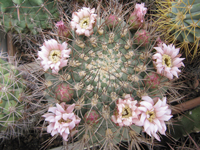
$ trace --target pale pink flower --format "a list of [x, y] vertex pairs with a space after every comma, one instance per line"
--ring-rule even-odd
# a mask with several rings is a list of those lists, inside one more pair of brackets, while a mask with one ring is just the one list
[[161, 101], [159, 98], [155, 98], [154, 100], [148, 96], [142, 96], [142, 100], [145, 100], [140, 102], [140, 106], [137, 108], [141, 111], [140, 122], [140, 123], [136, 125], [143, 126], [144, 128], [144, 130], [148, 135], [153, 136], [159, 141], [160, 141], [160, 137], [155, 133], [159, 132], [164, 135], [165, 135], [166, 127], [165, 121], [169, 121], [172, 116], [171, 114], [171, 110], [168, 108], [168, 104], [166, 102], [166, 97], [164, 97]]
[[76, 33], [79, 35], [84, 35], [89, 37], [92, 33], [93, 35], [93, 28], [96, 22], [96, 18], [97, 16], [98, 15], [94, 14], [95, 10], [95, 8], [91, 9], [86, 7], [82, 7], [84, 8], [78, 10], [78, 12], [73, 12], [72, 17], [71, 26], [72, 30], [76, 30]]
[[63, 103], [59, 104], [57, 102], [56, 107], [49, 107], [48, 112], [51, 112], [43, 115], [42, 117], [45, 117], [45, 121], [48, 121], [49, 123], [49, 125], [47, 127], [47, 131], [49, 134], [50, 132], [52, 136], [59, 133], [63, 138], [66, 142], [67, 141], [69, 140], [67, 139], [69, 134], [74, 134], [78, 131], [74, 128], [80, 123], [81, 119], [76, 115], [73, 112], [75, 105], [75, 104], [70, 105], [66, 105], [63, 101]]
[[57, 74], [59, 70], [63, 67], [67, 66], [68, 60], [67, 58], [71, 57], [69, 55], [72, 49], [68, 48], [68, 44], [64, 42], [65, 43], [59, 44], [56, 40], [52, 39], [51, 40], [45, 41], [43, 45], [43, 46], [39, 47], [41, 48], [41, 51], [38, 51], [38, 59], [41, 60], [41, 66], [43, 67], [44, 71], [46, 71], [50, 68], [52, 69], [52, 73]]
[[144, 7], [144, 3], [140, 3], [142, 4], [136, 4], [134, 10], [134, 12], [133, 13], [138, 17], [138, 21], [139, 19], [142, 23], [144, 21], [144, 17], [147, 11], [147, 9], [148, 8]]
[[117, 110], [113, 113], [115, 114], [111, 116], [112, 121], [118, 125], [122, 127], [123, 126], [131, 126], [133, 124], [137, 124], [138, 121], [139, 123], [138, 115], [139, 117], [140, 111], [138, 109], [137, 105], [137, 101], [132, 98], [129, 94], [127, 94], [124, 99], [119, 98], [117, 102]]
[[179, 48], [175, 48], [174, 44], [173, 46], [172, 44], [167, 46], [165, 43], [161, 43], [159, 47], [154, 47], [157, 51], [157, 53], [152, 56], [154, 57], [152, 57], [154, 61], [153, 62], [157, 70], [157, 73], [165, 76], [170, 79], [173, 79], [173, 75], [177, 77], [178, 79], [178, 73], [182, 71], [178, 69], [179, 67], [184, 66], [183, 62], [181, 61], [185, 59], [186, 58], [178, 58], [182, 55], [178, 54], [179, 52]]

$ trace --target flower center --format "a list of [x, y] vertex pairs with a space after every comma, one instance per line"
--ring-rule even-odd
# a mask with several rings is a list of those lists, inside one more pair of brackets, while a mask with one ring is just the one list
[[61, 125], [61, 123], [69, 123], [73, 120], [69, 119], [65, 120], [62, 118], [58, 121]]
[[61, 56], [61, 51], [59, 50], [53, 50], [50, 52], [49, 59], [54, 63], [56, 63], [60, 60]]
[[166, 67], [171, 67], [172, 66], [171, 57], [168, 55], [164, 54], [162, 60], [162, 64], [168, 66]]
[[89, 20], [90, 22], [89, 17], [86, 18], [83, 18], [80, 22], [80, 24], [78, 25], [82, 26], [80, 27], [86, 29], [89, 25]]
[[132, 113], [130, 107], [127, 105], [126, 104], [122, 111], [122, 118], [128, 118], [132, 116]]
[[154, 122], [153, 121], [155, 118], [155, 112], [153, 111], [147, 111], [147, 118], [150, 122]]

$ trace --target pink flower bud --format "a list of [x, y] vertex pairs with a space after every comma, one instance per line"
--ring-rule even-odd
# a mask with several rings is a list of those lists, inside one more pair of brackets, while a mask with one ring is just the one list
[[59, 36], [63, 36], [68, 38], [72, 37], [71, 36], [69, 29], [65, 26], [63, 21], [60, 21], [56, 23], [56, 27], [58, 28], [58, 34]]
[[86, 118], [86, 123], [89, 124], [94, 125], [98, 123], [99, 121], [98, 120], [100, 117], [99, 113], [97, 111], [93, 110], [89, 111], [87, 111], [84, 116], [85, 120]]
[[134, 36], [134, 42], [139, 45], [144, 46], [150, 42], [150, 35], [148, 31], [142, 29], [142, 30], [137, 31]]
[[71, 101], [72, 98], [74, 94], [74, 91], [70, 85], [66, 83], [62, 83], [56, 86], [54, 91], [55, 91], [56, 98], [61, 101], [67, 102]]
[[148, 87], [146, 88], [151, 87], [151, 89], [153, 89], [158, 88], [158, 87], [160, 83], [160, 78], [158, 74], [151, 72], [153, 73], [150, 73], [144, 77], [145, 81], [144, 79], [145, 86]]
[[129, 23], [131, 28], [134, 29], [142, 28], [144, 24], [144, 17], [147, 11], [147, 8], [144, 7], [144, 3], [140, 4], [136, 4], [135, 7], [135, 8], [133, 12], [132, 14], [131, 12], [130, 18], [128, 20]]
[[106, 24], [110, 27], [114, 27], [119, 23], [118, 18], [116, 15], [109, 15], [106, 20]]

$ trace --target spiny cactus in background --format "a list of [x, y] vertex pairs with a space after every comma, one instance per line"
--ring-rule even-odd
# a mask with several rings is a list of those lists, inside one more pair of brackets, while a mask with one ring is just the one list
[[25, 87], [23, 83], [23, 81], [19, 72], [16, 66], [10, 64], [10, 63], [3, 61], [5, 60], [0, 59], [0, 110], [0, 133], [1, 137], [0, 139], [6, 137], [13, 137], [17, 135], [20, 135], [22, 129], [19, 128], [27, 128], [27, 124], [24, 123], [24, 111], [25, 105], [24, 101], [25, 93]]
[[[158, 133], [165, 134], [166, 128], [165, 121], [167, 121], [172, 117], [171, 112], [167, 104], [166, 94], [167, 90], [173, 86], [171, 80], [174, 76], [178, 77], [179, 69], [183, 64], [177, 49], [172, 45], [161, 44], [157, 47], [155, 47], [157, 36], [154, 28], [151, 27], [149, 22], [144, 18], [146, 10], [143, 4], [137, 4], [138, 7], [134, 9], [134, 13], [138, 15], [135, 19], [140, 24], [136, 30], [132, 21], [129, 25], [130, 18], [131, 7], [128, 11], [117, 9], [122, 7], [113, 8], [114, 5], [122, 6], [116, 2], [104, 8], [99, 3], [95, 14], [95, 8], [92, 9], [85, 7], [72, 14], [72, 19], [70, 23], [73, 35], [72, 42], [70, 39], [68, 43], [64, 42], [61, 44], [54, 39], [46, 40], [38, 53], [41, 65], [45, 71], [45, 81], [43, 82], [46, 88], [44, 92], [50, 106], [48, 111], [52, 113], [43, 115], [46, 121], [51, 122], [46, 131], [54, 135], [58, 133], [63, 136], [65, 141], [74, 136], [74, 131], [77, 130], [76, 136], [79, 141], [74, 147], [74, 149], [82, 149], [86, 146], [90, 145], [99, 144], [101, 149], [106, 148], [116, 148], [116, 144], [122, 141], [126, 141], [130, 142], [129, 147], [130, 149], [140, 142], [139, 137], [143, 126], [146, 133], [160, 141]], [[57, 104], [62, 103], [62, 108]], [[71, 108], [76, 109], [72, 112]], [[56, 104], [57, 107], [51, 107]], [[145, 39], [142, 43], [141, 39]], [[67, 105], [65, 107], [63, 102]], [[70, 114], [72, 118], [69, 119]], [[68, 111], [69, 107], [71, 111]]]
[[156, 12], [157, 20], [155, 21], [155, 25], [158, 26], [158, 30], [162, 32], [164, 36], [164, 39], [174, 43], [178, 40], [177, 45], [182, 48], [185, 53], [186, 56], [191, 56], [192, 58], [198, 55], [199, 53], [200, 28], [200, 18], [199, 11], [200, 1], [198, 0], [171, 0], [165, 1], [161, 0], [157, 0], [157, 8]]
[[36, 34], [42, 30], [48, 28], [52, 28], [52, 19], [58, 17], [57, 5], [56, 1], [52, 0], [1, 0], [0, 5], [0, 14], [1, 25], [6, 32], [11, 31], [19, 34], [21, 33], [32, 34]]

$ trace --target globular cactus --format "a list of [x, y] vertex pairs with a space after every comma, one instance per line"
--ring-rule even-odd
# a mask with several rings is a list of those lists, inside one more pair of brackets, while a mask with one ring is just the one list
[[[144, 19], [146, 9], [143, 4], [137, 4], [138, 9], [134, 8], [135, 14], [138, 14], [136, 20], [142, 24], [135, 30], [132, 23], [129, 24], [130, 14], [123, 13], [124, 10], [111, 9], [110, 5], [107, 9], [111, 11], [101, 10], [99, 6], [95, 15], [95, 10], [85, 7], [73, 13], [71, 22], [70, 23], [72, 31], [72, 41], [67, 43], [65, 42], [61, 44], [53, 39], [45, 41], [38, 54], [41, 65], [45, 71], [45, 78], [44, 85], [47, 87], [44, 92], [47, 100], [50, 105], [49, 110], [50, 114], [48, 113], [42, 116], [51, 124], [47, 127], [47, 131], [53, 135], [57, 133], [63, 134], [61, 126], [67, 127], [68, 133], [72, 130], [71, 125], [78, 130], [76, 136], [79, 140], [79, 144], [74, 145], [74, 149], [80, 149], [88, 145], [100, 144], [100, 149], [107, 148], [116, 148], [116, 144], [122, 141], [130, 141], [129, 149], [136, 143], [139, 142], [138, 137], [142, 129], [141, 126], [145, 126], [143, 130], [160, 141], [157, 131], [164, 135], [166, 128], [164, 121], [168, 121], [172, 116], [168, 107], [165, 93], [173, 86], [171, 80], [174, 76], [178, 77], [179, 69], [177, 69], [183, 65], [182, 60], [178, 54], [179, 50], [172, 45], [168, 46], [164, 44], [159, 47], [155, 47], [157, 36], [154, 28], [151, 28], [148, 21]], [[78, 126], [75, 119], [68, 120], [58, 112], [59, 116], [56, 119], [56, 110], [61, 111], [68, 117], [70, 112], [67, 112], [69, 107], [75, 109], [76, 118], [81, 118]], [[65, 88], [58, 90], [63, 84], [70, 88], [65, 93], [67, 99], [71, 96], [71, 100], [66, 102], [66, 106], [60, 107], [57, 103], [64, 102], [57, 97], [57, 94], [62, 94]], [[154, 122], [161, 122], [159, 128], [153, 123], [154, 119], [158, 119]], [[151, 130], [148, 125], [156, 127], [156, 131]], [[58, 121], [59, 127], [54, 126]], [[153, 49], [158, 50], [155, 55]], [[142, 43], [141, 37], [145, 39]], [[52, 104], [57, 105], [52, 108]], [[62, 137], [67, 141], [65, 136]], [[120, 5], [116, 2], [116, 6]], [[114, 19], [116, 21], [109, 22]]]
[[42, 31], [42, 29], [51, 28], [52, 28], [52, 19], [58, 17], [57, 5], [56, 1], [52, 0], [3, 0], [0, 3], [0, 13], [1, 25], [6, 32], [11, 31], [15, 33], [36, 34]]
[[1, 138], [8, 137], [13, 137], [21, 134], [23, 129], [19, 129], [24, 127], [24, 130], [27, 126], [28, 125], [23, 122], [25, 122], [24, 118], [25, 108], [25, 101], [24, 103], [25, 97], [25, 87], [21, 76], [16, 66], [10, 64], [10, 63], [3, 61], [5, 60], [0, 59], [0, 97], [0, 132]]
[[182, 48], [185, 53], [186, 56], [189, 56], [193, 58], [199, 54], [200, 27], [199, 18], [200, 18], [199, 11], [200, 1], [198, 0], [169, 0], [167, 1], [157, 0], [157, 5], [156, 16], [159, 18], [155, 21], [155, 25], [158, 26], [158, 30], [162, 32], [163, 32], [164, 38], [170, 42], [177, 42], [177, 45]]

